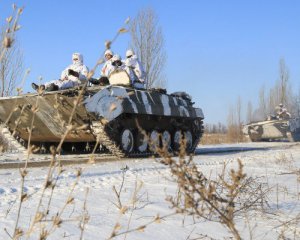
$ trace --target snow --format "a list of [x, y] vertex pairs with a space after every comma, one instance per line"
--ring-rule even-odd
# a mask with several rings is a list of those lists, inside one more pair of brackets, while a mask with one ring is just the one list
[[[121, 225], [120, 232], [135, 228], [150, 222], [158, 215], [162, 217], [174, 213], [166, 199], [167, 196], [176, 194], [177, 187], [170, 173], [168, 166], [161, 164], [159, 159], [150, 158], [146, 159], [136, 159], [90, 164], [64, 166], [64, 171], [59, 177], [53, 195], [50, 211], [49, 218], [62, 209], [77, 178], [76, 173], [80, 167], [83, 170], [73, 193], [74, 203], [67, 205], [62, 217], [64, 223], [50, 235], [48, 239], [79, 239], [80, 231], [78, 217], [82, 215], [86, 189], [89, 189], [86, 204], [87, 210], [90, 218], [84, 229], [84, 239], [105, 239], [109, 238], [116, 223]], [[259, 211], [253, 212], [248, 216], [240, 216], [236, 223], [238, 229], [244, 239], [250, 239], [252, 233], [252, 239], [277, 239], [283, 228], [281, 224], [293, 218], [300, 212], [299, 189], [300, 184], [294, 171], [300, 168], [300, 143], [256, 143], [221, 145], [202, 146], [198, 148], [194, 160], [206, 176], [220, 173], [224, 163], [227, 163], [228, 169], [237, 167], [237, 159], [242, 159], [247, 176], [259, 177], [260, 181], [271, 188], [268, 198], [269, 209], [267, 214]], [[165, 218], [159, 223], [153, 223], [149, 225], [142, 231], [136, 231], [127, 234], [127, 239], [189, 239], [194, 239], [201, 236], [207, 236], [216, 239], [228, 239], [232, 236], [225, 227], [218, 223], [176, 214]], [[19, 169], [0, 169], [0, 239], [9, 239], [5, 229], [12, 235], [14, 228], [18, 209], [21, 181]], [[31, 197], [24, 202], [21, 212], [19, 226], [24, 230], [28, 229], [37, 207], [49, 167], [40, 168], [30, 168], [25, 179], [24, 191]], [[118, 191], [122, 183], [124, 173], [125, 178], [121, 198], [122, 205], [130, 208], [122, 215], [119, 209], [114, 205], [118, 203], [113, 190], [114, 185]], [[0, 161], [4, 162], [25, 160], [21, 154], [1, 154]], [[137, 195], [138, 199], [134, 208], [132, 206], [132, 198], [136, 187], [142, 184], [140, 190]], [[46, 199], [42, 203], [42, 210], [46, 209], [51, 190], [46, 190]], [[298, 222], [296, 237], [289, 229], [285, 232], [293, 239], [299, 236], [300, 227]], [[31, 156], [31, 161], [40, 161], [47, 160], [46, 156], [39, 155], [35, 157]], [[39, 229], [36, 229], [29, 239], [38, 239]], [[51, 221], [43, 223], [51, 227]], [[115, 239], [125, 239], [123, 235]], [[249, 226], [245, 223], [249, 220]]]

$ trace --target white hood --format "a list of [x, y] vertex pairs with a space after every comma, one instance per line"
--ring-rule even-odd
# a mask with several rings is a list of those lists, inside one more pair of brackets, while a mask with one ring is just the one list
[[[83, 58], [82, 54], [78, 53], [73, 53], [72, 56], [72, 60], [73, 64], [79, 66], [83, 65]], [[73, 60], [76, 59], [78, 60]]]

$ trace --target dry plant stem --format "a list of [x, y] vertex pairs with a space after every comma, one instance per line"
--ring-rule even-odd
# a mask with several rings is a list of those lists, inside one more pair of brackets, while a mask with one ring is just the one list
[[32, 233], [33, 228], [36, 222], [35, 222], [39, 213], [39, 211], [42, 201], [44, 195], [47, 188], [48, 187], [46, 187], [50, 178], [53, 166], [54, 166], [55, 158], [55, 156], [52, 157], [51, 161], [46, 178], [44, 186], [42, 190], [41, 197], [40, 195], [39, 201], [37, 205], [37, 207], [34, 215], [33, 220], [27, 232], [27, 239], [29, 238], [31, 233]]
[[[5, 96], [4, 95], [5, 83], [3, 79], [1, 85], [2, 85], [1, 90], [1, 97]], [[0, 57], [0, 62], [2, 60], [4, 56], [6, 51], [8, 50], [6, 48], [1, 52]]]
[[[232, 182], [225, 181], [225, 164], [223, 170], [223, 175], [219, 177], [219, 183], [224, 186], [224, 190], [226, 190], [224, 197], [220, 196], [219, 195], [216, 189], [217, 183], [210, 181], [203, 174], [192, 161], [192, 157], [186, 160], [186, 154], [185, 150], [186, 142], [184, 139], [180, 145], [179, 154], [179, 161], [174, 161], [163, 149], [159, 149], [158, 153], [170, 167], [171, 171], [177, 182], [179, 187], [183, 193], [184, 199], [184, 206], [179, 205], [171, 199], [172, 205], [182, 213], [187, 212], [188, 214], [195, 215], [208, 220], [214, 215], [219, 217], [219, 222], [227, 227], [233, 235], [235, 239], [241, 239], [240, 235], [235, 226], [234, 219], [235, 201], [242, 187], [242, 181], [246, 176], [243, 172], [243, 166], [240, 160], [238, 161], [239, 165], [238, 171], [231, 170], [230, 177]], [[222, 204], [224, 208], [221, 208]]]
[[[230, 215], [229, 216], [231, 217], [228, 217], [219, 210], [217, 206], [212, 203], [209, 199], [204, 196], [202, 192], [198, 191], [198, 189], [194, 189], [211, 208], [215, 210], [220, 216], [220, 217], [225, 225], [226, 225], [233, 234], [236, 240], [237, 239], [241, 239], [239, 233], [235, 227], [235, 225], [232, 218], [234, 217]], [[236, 197], [237, 193], [233, 193], [233, 194], [230, 198], [229, 202], [232, 203], [234, 202], [234, 198]], [[194, 186], [192, 187], [194, 188]]]
[[194, 227], [189, 234], [186, 239], [186, 240], [190, 240], [190, 237], [194, 231], [196, 227]]
[[[56, 218], [59, 222], [61, 219], [61, 217], [64, 212], [64, 211], [69, 204], [73, 203], [73, 199], [74, 200], [72, 196], [74, 192], [75, 188], [78, 183], [79, 179], [81, 175], [81, 170], [82, 169], [78, 170], [77, 177], [69, 193], [65, 203], [61, 210], [60, 210], [56, 216]], [[48, 232], [49, 232], [50, 235], [54, 231], [57, 226], [58, 228], [60, 224], [56, 224], [56, 223], [57, 222], [53, 221], [51, 226]]]
[[[18, 225], [20, 217], [22, 205], [23, 201], [26, 200], [26, 196], [24, 193], [24, 189], [25, 177], [27, 174], [27, 168], [29, 157], [31, 153], [30, 145], [31, 137], [33, 126], [35, 115], [37, 111], [36, 111], [38, 108], [38, 99], [37, 97], [35, 105], [35, 109], [33, 109], [33, 115], [30, 127], [29, 133], [29, 137], [27, 151], [27, 156], [24, 169], [20, 169], [21, 180], [20, 199], [17, 217], [15, 225], [13, 237], [15, 238], [17, 237], [17, 233]], [[23, 106], [21, 113], [19, 119], [25, 107]], [[19, 123], [19, 121], [16, 122]]]
[[[24, 194], [23, 192], [25, 179], [25, 175], [23, 174], [22, 173], [22, 169], [20, 169], [21, 181], [21, 190], [19, 202], [17, 217], [15, 224], [13, 236], [14, 239], [18, 238], [17, 237], [17, 233], [19, 220], [20, 218], [22, 205], [23, 201], [26, 198], [23, 198]], [[26, 171], [24, 168], [23, 171]]]
[[114, 202], [114, 204], [117, 208], [122, 209], [123, 205], [122, 207], [121, 196], [121, 194], [123, 187], [125, 179], [125, 169], [122, 173], [122, 181], [119, 191], [117, 191], [115, 186], [113, 186], [113, 189], [115, 194], [117, 198], [118, 204], [115, 204]]
[[86, 206], [87, 204], [87, 197], [89, 192], [89, 188], [86, 189], [85, 199], [83, 207], [83, 212], [82, 217], [80, 223], [80, 229], [81, 231], [80, 236], [80, 240], [84, 239], [83, 238], [83, 234], [85, 229], [85, 225], [87, 222], [88, 218], [88, 214]]
[[[135, 182], [135, 186], [134, 191], [131, 198], [131, 210], [132, 208], [130, 215], [127, 225], [127, 229], [128, 230], [124, 231], [124, 240], [126, 239], [127, 235], [127, 233], [131, 232], [129, 229], [133, 214], [134, 210], [136, 209], [136, 205], [139, 199], [138, 194], [142, 188], [143, 184], [141, 181], [139, 185], [137, 179]], [[117, 222], [114, 227], [110, 237], [110, 239], [117, 235], [118, 235], [118, 230], [120, 226], [118, 222]], [[121, 210], [120, 208], [120, 212], [119, 219], [128, 209], [128, 207], [127, 206], [123, 206]], [[138, 230], [143, 230], [146, 226], [143, 225], [139, 227]], [[160, 221], [160, 219], [158, 215], [157, 216], [155, 219], [156, 222]], [[122, 233], [121, 235], [123, 235]]]
[[[2, 60], [5, 54], [5, 52], [8, 50], [5, 48], [1, 51], [0, 56], [0, 62]], [[2, 90], [4, 86], [4, 85], [3, 81], [2, 84]], [[3, 93], [2, 92], [2, 94], [3, 94]]]
[[19, 124], [21, 120], [21, 117], [26, 107], [26, 105], [23, 105], [21, 109], [20, 115], [19, 116], [17, 120], [16, 121], [16, 125], [14, 129], [13, 130], [13, 135], [14, 135]]
[[245, 211], [244, 216], [246, 220], [247, 228], [248, 226], [249, 235], [249, 239], [252, 240], [253, 238], [253, 229], [250, 224], [249, 217], [247, 211]]
[[[13, 44], [15, 32], [19, 29], [18, 23], [19, 19], [20, 16], [23, 11], [23, 8], [19, 8], [17, 9], [14, 4], [13, 11], [13, 12], [12, 16], [8, 17], [10, 18], [10, 21], [7, 21], [7, 26], [4, 37], [3, 42], [0, 43], [0, 51], [1, 49], [0, 56], [0, 61], [2, 60], [7, 50], [7, 49], [11, 47], [11, 44]], [[1, 97], [5, 96], [4, 95], [5, 87], [5, 82], [3, 78], [2, 81], [1, 86], [2, 84], [1, 93]], [[12, 26], [11, 25], [12, 20], [14, 20], [14, 22]], [[3, 45], [3, 49], [2, 47]]]
[[126, 240], [127, 235], [129, 230], [132, 218], [134, 210], [133, 208], [130, 214], [129, 221], [128, 219], [127, 227], [126, 231], [127, 231], [124, 236], [124, 240]]
[[[72, 129], [72, 127], [70, 124], [72, 120], [75, 113], [75, 110], [78, 105], [79, 101], [79, 99], [82, 95], [83, 94], [83, 90], [82, 88], [78, 97], [75, 101], [75, 103], [71, 114], [69, 119], [67, 128], [57, 148], [56, 152], [55, 152], [53, 154], [50, 165], [48, 171], [43, 190], [36, 210], [34, 219], [28, 231], [27, 232], [29, 238], [35, 224], [35, 220], [39, 212], [40, 207], [48, 184], [50, 180], [52, 175], [55, 170], [56, 153], [60, 151], [63, 143], [65, 139], [68, 134]], [[52, 197], [51, 197], [48, 203], [47, 212], [49, 209], [50, 205]], [[59, 162], [59, 166], [61, 166], [60, 161]], [[52, 191], [53, 193], [53, 188]]]
[[62, 170], [61, 166], [57, 167], [59, 168], [58, 173], [56, 176], [54, 183], [51, 180], [51, 191], [49, 199], [46, 210], [46, 214], [47, 216], [50, 210], [50, 207], [52, 200], [53, 195], [55, 187], [57, 186], [57, 184], [59, 177], [63, 171]]
[[[74, 103], [74, 107], [73, 107], [68, 123], [67, 128], [58, 146], [56, 151], [53, 153], [53, 157], [50, 164], [47, 175], [44, 187], [40, 198], [37, 207], [33, 220], [27, 233], [27, 239], [29, 238], [35, 224], [44, 195], [47, 188], [52, 175], [55, 169], [56, 152], [60, 152], [63, 143], [66, 137], [72, 129], [72, 120], [78, 105], [81, 101], [86, 87], [89, 79], [93, 76], [95, 71], [97, 67], [101, 61], [99, 60], [92, 70], [89, 72], [87, 80], [83, 86], [77, 98]], [[16, 238], [18, 224], [20, 216], [23, 200], [25, 200], [24, 189], [24, 185], [25, 177], [27, 173], [26, 169], [27, 169], [28, 161], [32, 150], [30, 146], [31, 137], [33, 126], [35, 114], [38, 110], [38, 101], [36, 101], [35, 109], [34, 110], [30, 128], [28, 144], [28, 152], [25, 167], [21, 173], [22, 178], [21, 185], [21, 192], [17, 218], [14, 231], [14, 238]], [[80, 174], [78, 175], [75, 182], [70, 192], [67, 200], [65, 204], [59, 213], [58, 212], [57, 219], [59, 220], [69, 202], [72, 194], [74, 191], [76, 185], [77, 185]], [[16, 29], [17, 24], [19, 16], [23, 10], [18, 10], [18, 13], [14, 23], [14, 29]], [[57, 222], [53, 221], [52, 227], [50, 228], [49, 232], [53, 231], [57, 226]], [[115, 41], [121, 32], [120, 30], [115, 37], [112, 42]], [[48, 203], [47, 212], [49, 209], [52, 196]], [[11, 117], [13, 112], [12, 111], [6, 122], [7, 123]], [[4, 88], [3, 86], [1, 95], [3, 95]], [[0, 60], [4, 52], [2, 50]], [[53, 187], [52, 189], [51, 196], [53, 192]], [[44, 218], [42, 217], [39, 221], [40, 221]], [[24, 78], [25, 80], [26, 74]]]
[[10, 234], [6, 228], [4, 228], [5, 233], [9, 236], [10, 239], [14, 239], [13, 238]]
[[28, 69], [26, 70], [20, 85], [18, 89], [17, 88], [18, 92], [18, 94], [19, 96], [22, 92], [23, 87], [30, 72], [30, 69]]
[[[133, 214], [133, 213], [135, 209], [135, 203], [136, 203], [135, 199], [137, 199], [137, 196], [136, 196], [138, 193], [137, 179], [135, 182], [135, 188], [134, 193], [132, 199], [132, 210], [130, 214], [129, 221], [128, 219], [127, 227], [126, 231], [130, 230], [129, 229]], [[124, 240], [126, 240], [127, 234], [128, 233], [125, 233]]]
[[115, 232], [108, 238], [111, 239], [112, 239], [116, 237], [130, 233], [139, 231], [143, 231], [146, 227], [154, 223], [160, 222], [159, 221], [175, 215], [177, 215], [176, 211], [175, 213], [171, 213], [163, 216], [161, 217], [157, 216], [152, 220], [142, 225], [135, 228], [130, 229], [122, 232]]
[[13, 106], [13, 110], [12, 110], [4, 123], [4, 125], [7, 125], [9, 121], [10, 120], [13, 113], [17, 110], [16, 106], [17, 100], [15, 100]]

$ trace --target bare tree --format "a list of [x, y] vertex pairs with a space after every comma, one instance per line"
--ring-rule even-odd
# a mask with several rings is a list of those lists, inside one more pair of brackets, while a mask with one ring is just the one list
[[293, 93], [291, 86], [289, 82], [289, 72], [284, 60], [282, 57], [279, 62], [279, 78], [276, 82], [274, 86], [269, 90], [269, 101], [267, 106], [268, 110], [268, 113], [272, 113], [276, 107], [280, 103], [284, 104], [287, 109], [292, 112], [293, 116], [295, 114], [293, 111], [295, 108], [296, 97]]
[[252, 103], [253, 102], [249, 101], [247, 107], [247, 123], [249, 123], [253, 121], [253, 110]]
[[265, 119], [267, 116], [267, 106], [265, 96], [265, 88], [264, 86], [260, 89], [259, 96], [259, 116], [260, 114], [259, 118], [260, 118], [259, 120]]
[[160, 28], [158, 18], [153, 9], [147, 8], [140, 11], [136, 17], [131, 21], [130, 29], [131, 41], [130, 43], [131, 47], [135, 52], [140, 60], [144, 68], [146, 74], [147, 88], [150, 88], [154, 86], [160, 87], [164, 86], [166, 82], [164, 74], [164, 70], [166, 59], [166, 54], [164, 46], [164, 39], [161, 27]]
[[237, 119], [237, 138], [239, 142], [241, 142], [243, 137], [242, 128], [242, 120], [241, 116], [242, 108], [242, 100], [240, 96], [238, 96], [237, 103], [236, 103]]
[[[2, 57], [0, 60], [0, 79], [1, 85], [0, 87], [1, 97], [11, 95], [16, 88], [17, 81], [20, 79], [20, 76], [23, 70], [23, 55], [21, 51], [18, 43], [16, 39], [14, 39], [14, 41], [10, 48], [6, 48], [2, 43], [0, 47], [0, 52], [2, 52]], [[0, 40], [1, 44], [4, 40], [6, 35], [4, 28], [2, 28], [1, 33]]]
[[298, 116], [300, 111], [298, 106], [299, 102], [297, 95], [293, 93], [292, 85], [289, 82], [289, 72], [284, 59], [282, 58], [279, 62], [279, 78], [271, 88], [266, 90], [264, 86], [260, 89], [259, 96], [259, 108], [254, 111], [253, 116], [254, 120], [261, 120], [265, 119], [269, 115], [274, 114], [276, 107], [281, 103], [285, 105], [285, 106], [292, 115], [293, 116]]
[[242, 97], [238, 96], [236, 108], [237, 112], [237, 121], [238, 125], [241, 125], [242, 123], [241, 118], [242, 102], [241, 98]]
[[227, 130], [228, 128], [227, 134], [228, 140], [232, 142], [239, 142], [243, 141], [243, 135], [242, 130], [243, 124], [241, 115], [242, 109], [242, 100], [240, 96], [239, 95], [236, 102], [236, 106], [234, 107], [231, 106], [228, 113], [227, 124]]
[[228, 113], [227, 122], [227, 129], [228, 129], [227, 133], [227, 137], [230, 142], [236, 142], [237, 140], [237, 133], [236, 129], [237, 127], [236, 114], [236, 110], [235, 112], [234, 107], [230, 106]]
[[281, 95], [280, 97], [281, 103], [286, 104], [288, 103], [287, 96], [287, 88], [289, 77], [289, 72], [286, 66], [285, 61], [283, 58], [281, 59], [280, 60], [280, 64], [279, 62], [280, 68], [279, 67], [280, 85]]

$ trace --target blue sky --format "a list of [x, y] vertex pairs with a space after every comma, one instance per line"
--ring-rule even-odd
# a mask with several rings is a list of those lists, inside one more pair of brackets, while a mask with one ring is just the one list
[[[270, 88], [278, 78], [279, 58], [284, 58], [290, 73], [290, 81], [296, 92], [300, 87], [300, 1], [293, 0], [237, 1], [205, 0], [183, 1], [141, 1], [129, 0], [125, 1], [67, 0], [29, 1], [14, 1], [19, 6], [26, 6], [20, 22], [22, 28], [17, 35], [25, 56], [25, 67], [32, 69], [27, 82], [26, 90], [31, 91], [29, 86], [31, 82], [36, 82], [40, 74], [45, 81], [59, 78], [62, 70], [70, 63], [72, 52], [81, 52], [84, 56], [85, 64], [91, 68], [95, 63], [104, 49], [104, 41], [112, 38], [128, 16], [134, 17], [141, 8], [152, 7], [157, 13], [165, 38], [165, 45], [168, 58], [166, 67], [167, 85], [168, 92], [185, 91], [192, 95], [197, 106], [202, 108], [208, 123], [226, 122], [228, 111], [231, 105], [235, 104], [237, 97], [241, 96], [245, 112], [249, 100], [257, 104], [258, 92], [262, 85]], [[124, 57], [129, 41], [129, 35], [122, 35], [112, 47], [114, 51]], [[0, 1], [0, 21], [4, 22], [5, 18], [10, 15], [13, 1], [5, 0]]]

